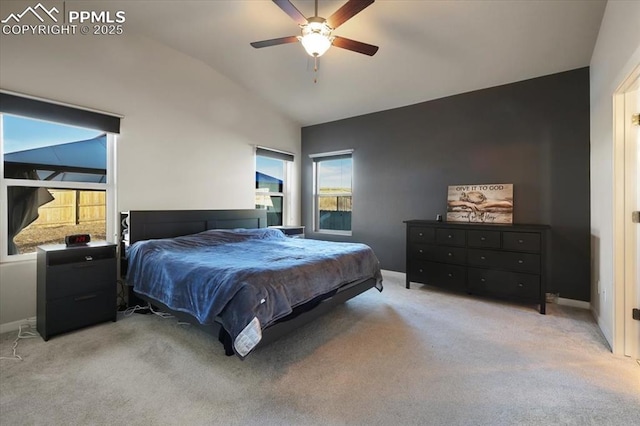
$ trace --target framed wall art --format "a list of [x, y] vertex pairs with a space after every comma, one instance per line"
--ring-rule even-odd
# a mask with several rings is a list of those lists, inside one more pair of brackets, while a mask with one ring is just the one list
[[454, 185], [448, 186], [447, 210], [447, 215], [446, 220], [450, 222], [495, 223], [500, 223], [509, 224], [513, 223], [513, 184], [471, 184], [467, 185]]

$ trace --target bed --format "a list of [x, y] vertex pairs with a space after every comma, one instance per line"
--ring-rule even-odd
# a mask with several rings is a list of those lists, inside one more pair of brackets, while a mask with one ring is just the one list
[[325, 313], [338, 304], [374, 287], [382, 292], [382, 278], [378, 261], [371, 248], [363, 244], [288, 238], [279, 228], [266, 228], [266, 210], [175, 210], [171, 211], [131, 211], [122, 216], [123, 260], [122, 272], [129, 287], [129, 304], [146, 303], [190, 323], [196, 324], [217, 337], [223, 345], [227, 355], [235, 355], [242, 359], [258, 347], [267, 344]]

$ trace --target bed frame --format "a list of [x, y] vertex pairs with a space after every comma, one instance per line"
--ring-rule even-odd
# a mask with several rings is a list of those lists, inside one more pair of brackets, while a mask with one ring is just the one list
[[[168, 238], [192, 234], [211, 229], [262, 228], [267, 226], [266, 210], [178, 210], [148, 211], [132, 211], [121, 213], [121, 254], [127, 246], [141, 240], [160, 238]], [[376, 279], [372, 278], [345, 285], [332, 294], [322, 296], [302, 306], [295, 308], [291, 314], [262, 330], [262, 338], [256, 348], [266, 345], [317, 318], [330, 310], [335, 306], [344, 302], [376, 285]], [[164, 312], [168, 312], [181, 320], [196, 325], [219, 339], [224, 344], [226, 355], [233, 355], [230, 338], [218, 322], [210, 325], [201, 325], [195, 317], [186, 313], [172, 310], [161, 302], [135, 292], [132, 287], [128, 286], [128, 306], [144, 305], [148, 303]], [[121, 255], [120, 271], [122, 278], [126, 277], [126, 259]]]

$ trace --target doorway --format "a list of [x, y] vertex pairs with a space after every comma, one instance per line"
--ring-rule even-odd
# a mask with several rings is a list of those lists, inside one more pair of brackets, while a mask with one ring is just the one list
[[640, 321], [632, 319], [632, 309], [640, 307], [640, 247], [640, 219], [633, 219], [633, 212], [640, 211], [640, 117], [635, 118], [640, 112], [640, 64], [621, 85], [614, 95], [614, 265], [615, 269], [614, 298], [614, 353], [621, 354], [640, 360]]

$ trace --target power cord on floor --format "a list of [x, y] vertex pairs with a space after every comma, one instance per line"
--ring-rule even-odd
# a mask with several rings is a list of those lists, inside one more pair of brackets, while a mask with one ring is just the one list
[[150, 311], [156, 315], [166, 319], [171, 318], [175, 317], [174, 316], [168, 313], [154, 310], [152, 305], [150, 303], [149, 306]]
[[130, 316], [137, 311], [147, 310], [149, 309], [149, 305], [143, 306], [137, 305], [126, 308], [123, 312], [123, 315], [126, 316]]
[[0, 359], [17, 360], [23, 361], [23, 358], [17, 354], [17, 349], [18, 343], [20, 339], [26, 339], [31, 338], [38, 337], [37, 332], [29, 331], [22, 331], [23, 327], [32, 328], [31, 324], [20, 324], [19, 327], [18, 334], [16, 338], [13, 343], [12, 347], [13, 355], [10, 357], [0, 357]]
[[[168, 313], [155, 310], [152, 305], [148, 303], [146, 306], [142, 306], [138, 305], [128, 308], [122, 313], [126, 316], [131, 316], [134, 312], [143, 310], [148, 311], [164, 319], [174, 318], [174, 316]], [[177, 321], [177, 325], [184, 326], [190, 326], [192, 323], [181, 321]]]
[[168, 313], [155, 310], [152, 305], [148, 303], [148, 304], [144, 306], [136, 305], [128, 308], [124, 311], [124, 315], [129, 316], [137, 311], [148, 310], [152, 313], [165, 319], [171, 318], [175, 317]]

